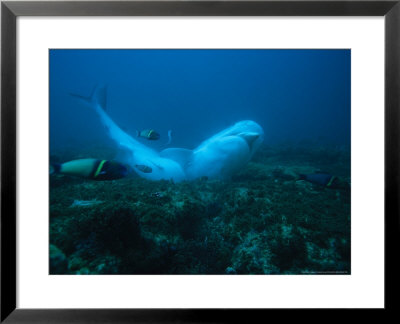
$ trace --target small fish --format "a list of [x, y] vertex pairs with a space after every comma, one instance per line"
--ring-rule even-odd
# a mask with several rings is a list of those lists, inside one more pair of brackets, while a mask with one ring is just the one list
[[299, 180], [304, 180], [312, 183], [315, 184], [326, 187], [331, 187], [334, 182], [336, 178], [336, 177], [330, 174], [324, 173], [317, 173], [313, 174], [300, 174], [299, 176]]
[[75, 201], [71, 204], [70, 208], [79, 207], [85, 207], [100, 204], [104, 202], [96, 199], [93, 200], [73, 200]]
[[152, 168], [148, 166], [144, 165], [135, 165], [136, 168], [140, 171], [144, 173], [152, 173]]
[[158, 134], [155, 130], [151, 129], [145, 129], [147, 130], [137, 131], [137, 136], [140, 137], [144, 138], [148, 140], [158, 140], [160, 138], [160, 134]]

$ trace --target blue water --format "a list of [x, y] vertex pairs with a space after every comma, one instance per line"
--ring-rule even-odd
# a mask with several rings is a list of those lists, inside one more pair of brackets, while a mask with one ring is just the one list
[[145, 142], [155, 148], [162, 148], [167, 141], [167, 130], [173, 130], [172, 147], [193, 148], [206, 138], [240, 120], [249, 119], [256, 121], [264, 128], [266, 144], [305, 141], [350, 146], [350, 82], [351, 50], [50, 50], [50, 149], [61, 148], [72, 143], [106, 143], [111, 144], [96, 114], [68, 94], [73, 93], [89, 96], [96, 83], [108, 85], [107, 111], [111, 118], [122, 128], [133, 135], [138, 130], [153, 128], [162, 135], [158, 142]]
[[[160, 150], [166, 147], [168, 129], [174, 133], [170, 147], [194, 148], [207, 138], [241, 120], [252, 119], [264, 129], [265, 140], [248, 165], [242, 166], [222, 182], [199, 174], [202, 178], [189, 182], [149, 181], [134, 174], [111, 182], [54, 174], [50, 176], [50, 274], [308, 274], [313, 273], [350, 274], [351, 249], [350, 220], [350, 102], [351, 50], [50, 50], [50, 160], [59, 163], [81, 158], [120, 159], [114, 142], [110, 140], [97, 114], [70, 93], [89, 96], [96, 85], [107, 85], [107, 114], [123, 129], [134, 136], [137, 130], [153, 128], [162, 136], [158, 141], [138, 140], [151, 147]], [[217, 158], [205, 166], [207, 172], [219, 163]], [[153, 163], [157, 171], [165, 169]], [[329, 180], [329, 185], [321, 180], [322, 176]]]

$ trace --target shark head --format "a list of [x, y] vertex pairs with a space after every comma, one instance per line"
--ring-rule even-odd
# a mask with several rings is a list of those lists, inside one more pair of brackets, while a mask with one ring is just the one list
[[249, 147], [250, 153], [250, 159], [257, 150], [258, 150], [264, 139], [264, 132], [261, 126], [255, 122], [250, 120], [245, 120], [236, 123], [231, 127], [226, 130], [227, 136], [237, 136], [242, 138], [246, 142]]
[[205, 176], [212, 178], [228, 178], [233, 174], [238, 171], [246, 165], [262, 143], [264, 138], [264, 133], [262, 128], [255, 122], [246, 120], [239, 122], [215, 135], [202, 143], [193, 152], [191, 162], [186, 169], [186, 173], [189, 179]]

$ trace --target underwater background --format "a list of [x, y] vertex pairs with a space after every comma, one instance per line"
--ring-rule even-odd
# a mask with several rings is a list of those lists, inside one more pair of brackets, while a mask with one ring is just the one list
[[[50, 274], [350, 274], [350, 114], [351, 50], [83, 50], [49, 50], [50, 86], [49, 147], [50, 163], [60, 163], [83, 158], [116, 159], [120, 150], [108, 136], [97, 115], [73, 97], [71, 93], [88, 96], [97, 84], [107, 85], [107, 114], [124, 130], [136, 138], [136, 131], [153, 128], [161, 135], [157, 141], [139, 140], [144, 144], [158, 150], [168, 147], [194, 148], [207, 138], [241, 120], [254, 120], [265, 130], [264, 143], [244, 168], [225, 181], [204, 178], [176, 183], [169, 181], [149, 181], [132, 174], [120, 180], [99, 181], [57, 174], [49, 175]], [[313, 181], [304, 180], [300, 175], [317, 175], [322, 173], [340, 179], [341, 186], [332, 187]], [[168, 130], [172, 130], [172, 142], [167, 146]]]

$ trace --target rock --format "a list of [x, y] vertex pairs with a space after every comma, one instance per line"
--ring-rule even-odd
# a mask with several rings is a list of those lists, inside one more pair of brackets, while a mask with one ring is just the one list
[[236, 274], [236, 270], [232, 267], [227, 267], [225, 271], [226, 274]]
[[68, 269], [68, 262], [66, 257], [64, 253], [58, 248], [54, 245], [50, 244], [49, 250], [50, 268], [50, 274], [66, 274]]
[[75, 273], [81, 275], [85, 275], [90, 274], [90, 270], [86, 267], [82, 268], [78, 271]]

